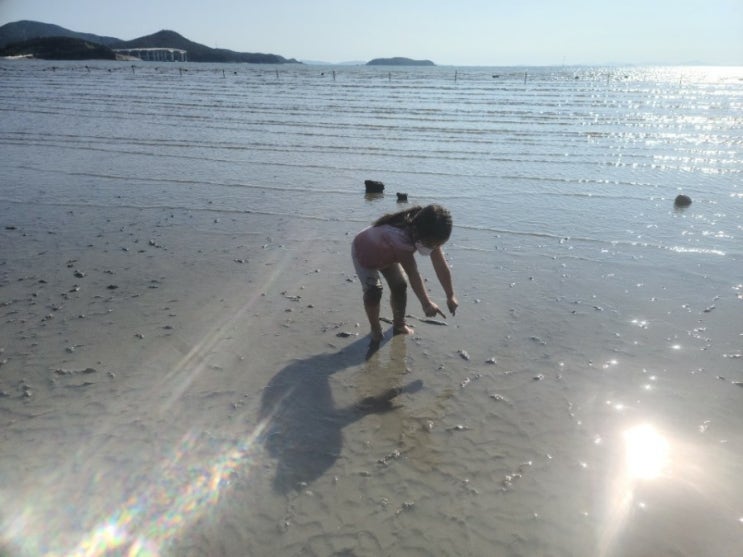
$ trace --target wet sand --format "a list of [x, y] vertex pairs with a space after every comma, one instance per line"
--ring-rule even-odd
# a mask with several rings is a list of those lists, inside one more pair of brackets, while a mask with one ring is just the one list
[[[638, 282], [638, 266], [559, 260], [507, 250], [491, 257], [452, 246], [450, 253], [462, 309], [443, 327], [411, 319], [415, 335], [391, 338], [389, 328], [379, 352], [369, 354], [360, 293], [348, 252], [354, 225], [332, 221], [298, 221], [287, 217], [202, 211], [10, 204], [0, 209], [0, 307], [2, 320], [0, 382], [2, 555], [694, 555], [734, 555], [743, 543], [742, 422], [740, 287], [701, 272], [697, 281], [676, 284], [673, 269], [654, 269]], [[444, 302], [431, 269], [421, 265], [437, 301]], [[632, 469], [633, 442], [647, 457]], [[410, 314], [421, 314], [411, 296]]]

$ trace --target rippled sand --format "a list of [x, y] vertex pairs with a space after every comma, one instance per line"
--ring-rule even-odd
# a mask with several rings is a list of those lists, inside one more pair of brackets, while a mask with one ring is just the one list
[[[360, 294], [347, 251], [352, 231], [347, 223], [302, 221], [248, 214], [218, 218], [208, 212], [48, 207], [1, 207], [0, 299], [2, 315], [0, 390], [2, 555], [168, 555], [191, 556], [286, 555], [607, 555], [737, 555], [743, 544], [742, 425], [741, 286], [717, 280], [711, 268], [679, 284], [672, 269], [649, 268], [644, 262], [599, 263], [504, 250], [491, 259], [453, 246], [449, 252], [462, 308], [444, 327], [412, 320], [414, 336], [387, 338], [379, 351], [369, 356]], [[427, 261], [420, 263], [437, 300], [442, 297]], [[421, 314], [411, 299], [410, 315]]]

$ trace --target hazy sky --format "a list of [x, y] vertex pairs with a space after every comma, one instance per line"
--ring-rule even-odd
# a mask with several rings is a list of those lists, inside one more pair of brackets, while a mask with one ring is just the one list
[[51, 0], [0, 0], [0, 24], [26, 19], [56, 24], [71, 30], [115, 37], [128, 40], [169, 28], [198, 43], [245, 52], [265, 52], [302, 60], [341, 61], [367, 61], [373, 58], [399, 56], [431, 60], [440, 65], [543, 65], [623, 63], [681, 63], [698, 62], [726, 65], [743, 65], [743, 0], [365, 0]]

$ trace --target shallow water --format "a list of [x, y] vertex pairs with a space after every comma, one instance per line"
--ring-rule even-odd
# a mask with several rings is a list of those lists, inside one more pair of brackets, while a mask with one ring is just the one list
[[[4, 302], [22, 299], [22, 277], [32, 276], [44, 253], [62, 262], [107, 239], [95, 267], [172, 285], [118, 300], [90, 299], [88, 312], [117, 308], [113, 334], [70, 321], [16, 329], [18, 310], [5, 312], [7, 370], [41, 368], [74, 338], [111, 366], [132, 366], [127, 380], [102, 399], [64, 391], [75, 412], [25, 422], [12, 397], [0, 398], [11, 427], [3, 438], [3, 474], [19, 485], [3, 492], [3, 541], [21, 555], [112, 555], [127, 550], [136, 555], [735, 555], [743, 542], [741, 402], [743, 170], [742, 68], [345, 68], [20, 62], [0, 62], [0, 216], [25, 232], [22, 239], [5, 230], [1, 250]], [[446, 328], [417, 322], [413, 338], [389, 340], [367, 361], [360, 302], [348, 255], [349, 236], [381, 213], [396, 210], [395, 191], [405, 191], [415, 203], [441, 202], [452, 210], [456, 229], [447, 249], [462, 307]], [[163, 312], [188, 316], [181, 346], [168, 336], [141, 352], [119, 345]], [[162, 258], [133, 259], [150, 237], [169, 248]], [[385, 181], [387, 195], [364, 197], [363, 179]], [[67, 446], [72, 456], [51, 467], [44, 459]], [[673, 209], [677, 193], [692, 196], [691, 208]], [[437, 300], [443, 302], [431, 270], [421, 264]], [[235, 272], [235, 257], [247, 258], [247, 276]], [[362, 331], [360, 337], [337, 338], [339, 330]], [[38, 309], [28, 305], [23, 316], [31, 324]], [[408, 385], [390, 402], [384, 393]], [[60, 511], [74, 506], [77, 522]]]

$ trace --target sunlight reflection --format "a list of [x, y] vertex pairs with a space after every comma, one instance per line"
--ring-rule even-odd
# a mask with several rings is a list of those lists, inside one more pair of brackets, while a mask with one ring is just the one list
[[[740, 498], [735, 490], [740, 473], [739, 455], [721, 439], [710, 438], [716, 422], [708, 418], [693, 431], [685, 424], [681, 431], [673, 434], [651, 422], [624, 423], [612, 438], [611, 466], [608, 471], [607, 491], [603, 494], [603, 513], [598, 525], [596, 555], [603, 557], [627, 557], [631, 555], [667, 555], [671, 554], [698, 555], [727, 555], [730, 548], [739, 545]], [[690, 548], [696, 543], [696, 548], [677, 552], [671, 549]]]
[[632, 428], [624, 432], [623, 436], [625, 443], [627, 476], [631, 479], [641, 479], [646, 480], [658, 478], [667, 468], [669, 464], [669, 445], [667, 440], [653, 427], [647, 424], [643, 424]]
[[623, 431], [621, 437], [623, 442], [622, 457], [617, 463], [619, 469], [610, 486], [607, 509], [600, 541], [599, 555], [604, 556], [610, 555], [622, 531], [628, 522], [633, 507], [644, 508], [645, 502], [636, 501], [636, 490], [640, 482], [657, 481], [666, 475], [670, 470], [672, 456], [672, 447], [667, 437], [652, 425], [646, 423], [633, 426]]

